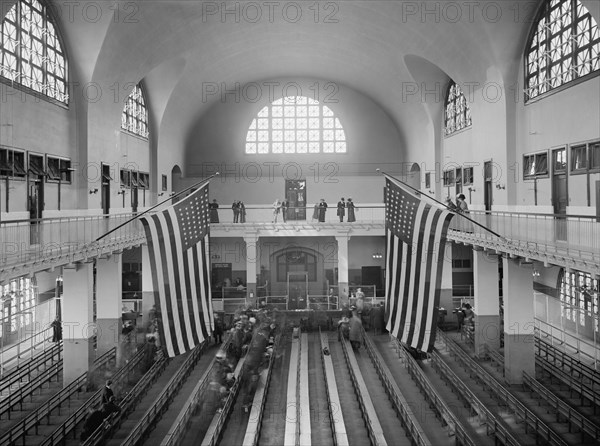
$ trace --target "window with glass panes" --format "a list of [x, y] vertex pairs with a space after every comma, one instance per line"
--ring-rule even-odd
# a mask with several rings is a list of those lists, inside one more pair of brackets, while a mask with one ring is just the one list
[[447, 136], [472, 125], [471, 112], [466, 99], [460, 87], [456, 83], [452, 81], [449, 86], [445, 104], [445, 135]]
[[149, 135], [148, 124], [148, 112], [144, 95], [143, 90], [140, 84], [137, 84], [128, 97], [122, 114], [122, 129], [142, 137], [147, 139]]
[[342, 124], [329, 107], [310, 98], [302, 96], [293, 96], [279, 99], [260, 110], [256, 118], [252, 120], [246, 136], [245, 149], [245, 154], [290, 154], [323, 153], [339, 154], [347, 152], [347, 143], [345, 134]]
[[586, 326], [586, 319], [590, 320], [596, 333], [598, 333], [599, 327], [599, 316], [598, 312], [599, 288], [600, 281], [597, 276], [593, 276], [589, 273], [578, 271], [570, 271], [562, 274], [560, 293], [561, 309], [561, 316], [572, 322], [577, 323], [582, 327]]
[[64, 103], [68, 103], [67, 76], [67, 63], [58, 34], [49, 10], [44, 3], [36, 0], [19, 0], [8, 12], [4, 18], [0, 35], [0, 75], [14, 84], [19, 84], [41, 94]]
[[600, 33], [596, 22], [588, 11], [579, 0], [547, 0], [540, 11], [530, 36], [525, 55], [525, 101], [529, 100], [549, 91], [600, 69]]

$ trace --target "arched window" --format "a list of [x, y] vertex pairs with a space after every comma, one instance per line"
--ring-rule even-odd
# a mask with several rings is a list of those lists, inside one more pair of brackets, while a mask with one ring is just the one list
[[458, 131], [471, 126], [472, 122], [471, 116], [471, 112], [466, 99], [460, 87], [453, 81], [449, 85], [445, 105], [445, 135], [447, 136]]
[[525, 55], [525, 100], [527, 101], [560, 86], [600, 69], [600, 34], [597, 24], [587, 9], [577, 0], [552, 0], [546, 2], [538, 14], [527, 45]]
[[142, 137], [147, 139], [149, 134], [148, 125], [148, 113], [141, 84], [139, 82], [131, 92], [126, 102], [122, 115], [122, 129]]
[[0, 75], [15, 84], [21, 85], [63, 103], [68, 103], [67, 76], [67, 69], [66, 58], [57, 32], [50, 13], [46, 6], [37, 0], [19, 0], [9, 11], [2, 22], [2, 31], [0, 35]]
[[265, 106], [251, 122], [246, 139], [245, 153], [252, 154], [337, 153], [346, 153], [347, 147], [345, 133], [339, 119], [335, 117], [331, 109], [315, 100], [302, 96], [291, 96], [276, 100], [272, 104]]

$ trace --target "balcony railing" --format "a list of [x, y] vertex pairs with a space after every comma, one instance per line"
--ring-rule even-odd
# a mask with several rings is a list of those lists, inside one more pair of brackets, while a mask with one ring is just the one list
[[[473, 220], [506, 238], [513, 246], [538, 252], [557, 253], [567, 257], [574, 257], [592, 260], [596, 262], [600, 261], [600, 224], [595, 217], [589, 216], [508, 212], [469, 211], [468, 217]], [[461, 215], [457, 216], [451, 224], [450, 230], [471, 234], [476, 238], [485, 239], [498, 239], [493, 234], [465, 219]]]
[[90, 244], [102, 235], [131, 219], [133, 215], [128, 213], [102, 216], [68, 217], [24, 220], [3, 222], [0, 225], [0, 267], [31, 261], [41, 260], [83, 252], [85, 256], [93, 257], [98, 249], [113, 244], [126, 243], [142, 239], [144, 235], [141, 224], [136, 220], [118, 229], [95, 245]]
[[[73, 254], [81, 254], [85, 257], [93, 257], [104, 247], [135, 243], [145, 240], [141, 224], [136, 220], [120, 228], [97, 244], [90, 244], [97, 238], [132, 218], [132, 213], [122, 214], [12, 221], [0, 223], [0, 268], [32, 261], [50, 259]], [[600, 224], [593, 216], [557, 215], [527, 213], [471, 211], [468, 217], [506, 238], [512, 246], [540, 252], [557, 253], [564, 257], [571, 257], [600, 262]], [[341, 224], [334, 205], [328, 208], [325, 214], [324, 224], [344, 225], [350, 227], [354, 224], [384, 224], [385, 208], [380, 204], [355, 207], [356, 222], [347, 222], [347, 211]], [[458, 214], [450, 225], [450, 237], [467, 236], [475, 242], [480, 241], [499, 240], [496, 236]], [[247, 205], [243, 223], [237, 223], [241, 227], [274, 222], [273, 207], [266, 205]], [[314, 206], [303, 208], [289, 208], [286, 212], [288, 225], [305, 224], [319, 225], [319, 220], [313, 218]], [[234, 217], [232, 209], [223, 207], [218, 210], [220, 223], [229, 225], [233, 224]], [[280, 212], [277, 217], [277, 224], [283, 224], [283, 217]], [[219, 223], [213, 223], [217, 228]]]

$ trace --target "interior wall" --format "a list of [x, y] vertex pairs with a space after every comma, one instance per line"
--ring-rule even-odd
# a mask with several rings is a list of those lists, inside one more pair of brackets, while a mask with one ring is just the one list
[[[349, 87], [317, 79], [291, 79], [283, 78], [249, 84], [234, 89], [230, 92], [217, 90], [220, 100], [198, 119], [190, 132], [186, 146], [186, 176], [206, 176], [219, 169], [222, 173], [241, 171], [251, 168], [254, 163], [273, 163], [275, 175], [281, 177], [280, 167], [288, 163], [296, 163], [304, 166], [308, 170], [313, 169], [318, 175], [325, 175], [333, 168], [338, 175], [373, 175], [376, 168], [390, 167], [403, 161], [404, 146], [402, 136], [390, 117], [371, 99]], [[283, 154], [245, 155], [246, 134], [252, 121], [263, 107], [285, 95], [302, 95], [318, 100], [332, 110], [344, 128], [347, 144], [347, 154]]]

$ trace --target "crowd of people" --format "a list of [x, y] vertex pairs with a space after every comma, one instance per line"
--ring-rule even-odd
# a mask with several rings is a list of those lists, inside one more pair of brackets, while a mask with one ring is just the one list
[[88, 414], [84, 422], [83, 428], [79, 439], [84, 442], [93, 434], [96, 429], [102, 425], [105, 420], [115, 413], [119, 413], [121, 409], [118, 405], [112, 386], [112, 381], [107, 379], [102, 394], [101, 407], [92, 406], [88, 407]]
[[[343, 222], [347, 212], [347, 222], [355, 222], [356, 220], [355, 213], [357, 209], [354, 204], [352, 198], [348, 198], [347, 202], [343, 196], [337, 204], [337, 209], [336, 214], [338, 217], [340, 222]], [[325, 199], [321, 198], [319, 203], [315, 203], [312, 219], [321, 222], [325, 222], [326, 213], [328, 205]]]
[[223, 345], [217, 354], [214, 368], [209, 383], [209, 390], [206, 398], [203, 403], [206, 410], [220, 412], [235, 381], [234, 371], [239, 360], [245, 355], [244, 365], [239, 376], [242, 385], [243, 405], [246, 411], [249, 410], [258, 383], [260, 372], [266, 367], [273, 352], [274, 339], [277, 327], [266, 310], [241, 312], [233, 319], [233, 325], [228, 331], [228, 340], [223, 343], [222, 336], [225, 332], [225, 326], [224, 321], [220, 315], [215, 315], [215, 343]]
[[[337, 215], [340, 222], [344, 222], [344, 218], [347, 214], [347, 222], [355, 222], [357, 209], [351, 197], [346, 200], [342, 197], [337, 204]], [[280, 215], [283, 222], [287, 222], [288, 212], [290, 208], [289, 201], [285, 199], [283, 200], [277, 198], [272, 205], [272, 223], [277, 223]], [[232, 205], [233, 219], [233, 223], [246, 223], [246, 209], [244, 203], [240, 200], [235, 200]], [[329, 204], [322, 197], [319, 202], [315, 204], [312, 219], [321, 222], [325, 222], [326, 212]], [[220, 223], [218, 212], [219, 204], [215, 198], [209, 204], [209, 219], [211, 223]]]

